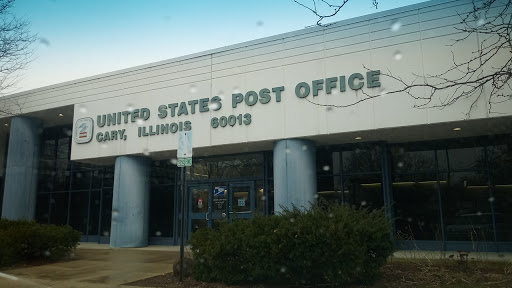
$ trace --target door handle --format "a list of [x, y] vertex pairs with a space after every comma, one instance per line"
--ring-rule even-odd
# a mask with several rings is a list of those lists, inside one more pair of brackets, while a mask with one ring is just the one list
[[206, 220], [209, 220], [208, 215], [208, 213], [205, 213]]

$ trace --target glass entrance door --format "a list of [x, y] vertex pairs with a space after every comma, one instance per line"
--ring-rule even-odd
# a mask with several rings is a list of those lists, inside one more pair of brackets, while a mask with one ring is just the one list
[[188, 187], [189, 215], [188, 219], [189, 227], [189, 236], [198, 229], [204, 227], [215, 228], [219, 226], [221, 222], [225, 222], [231, 223], [235, 219], [248, 219], [254, 217], [255, 203], [254, 182], [232, 182], [221, 185], [213, 185], [208, 184], [200, 185], [192, 185]]
[[210, 220], [211, 205], [210, 196], [211, 192], [210, 185], [200, 185], [196, 186], [189, 186], [188, 191], [189, 199], [188, 197], [189, 205], [189, 226], [189, 236], [199, 228], [207, 227], [211, 227]]
[[212, 213], [211, 217], [212, 219], [212, 223], [211, 227], [216, 228], [223, 222], [227, 220], [227, 216], [229, 212], [228, 208], [229, 206], [229, 190], [228, 186], [219, 185], [218, 187], [216, 184], [213, 190]]
[[255, 203], [254, 182], [237, 182], [229, 184], [229, 189], [228, 198], [229, 196], [228, 218], [229, 224], [235, 219], [248, 219], [254, 216], [255, 207]]

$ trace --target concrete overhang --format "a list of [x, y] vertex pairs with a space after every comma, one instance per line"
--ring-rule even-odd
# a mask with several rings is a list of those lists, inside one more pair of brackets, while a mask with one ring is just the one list
[[59, 107], [50, 109], [32, 112], [24, 114], [14, 114], [6, 117], [0, 118], [0, 133], [4, 134], [9, 132], [11, 119], [17, 116], [27, 117], [31, 117], [36, 118], [41, 120], [44, 128], [59, 126], [68, 125], [72, 125], [73, 121], [74, 105], [69, 105], [67, 106]]
[[[481, 136], [503, 134], [512, 134], [512, 116], [491, 118], [429, 124], [360, 131], [355, 131], [338, 134], [334, 134], [307, 136], [302, 138], [313, 140], [318, 147], [322, 146], [384, 141], [391, 143], [415, 142]], [[197, 148], [193, 149], [194, 157], [203, 157], [265, 151], [272, 151], [275, 140], [231, 144]], [[155, 160], [176, 159], [176, 150], [169, 151], [152, 152], [147, 155], [140, 153], [135, 155], [150, 157]], [[109, 157], [81, 160], [82, 162], [98, 164], [113, 164], [115, 160], [115, 156]]]

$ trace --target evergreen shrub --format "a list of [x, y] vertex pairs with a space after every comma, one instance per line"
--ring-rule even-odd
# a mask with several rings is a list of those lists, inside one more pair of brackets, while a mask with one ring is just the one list
[[223, 224], [217, 229], [201, 229], [194, 233], [190, 241], [195, 262], [193, 275], [197, 280], [211, 282], [223, 282], [229, 284], [241, 284], [259, 282], [281, 284], [304, 285], [330, 284], [335, 285], [358, 284], [370, 284], [378, 279], [380, 268], [386, 263], [386, 259], [392, 254], [394, 247], [391, 237], [392, 225], [386, 218], [383, 210], [352, 209], [348, 206], [336, 204], [315, 205], [308, 209], [286, 209], [279, 215], [267, 217], [259, 216], [249, 220], [243, 219], [235, 220], [233, 224]]
[[81, 237], [81, 233], [68, 226], [45, 225], [39, 224], [33, 221], [0, 219], [0, 266], [12, 265], [18, 262], [40, 260], [55, 261], [68, 256], [75, 250]]

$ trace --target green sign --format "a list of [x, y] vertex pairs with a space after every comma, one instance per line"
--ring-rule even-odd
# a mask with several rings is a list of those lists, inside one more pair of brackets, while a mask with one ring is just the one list
[[185, 158], [178, 158], [177, 161], [177, 166], [179, 167], [183, 167], [192, 166], [192, 157], [189, 157]]

